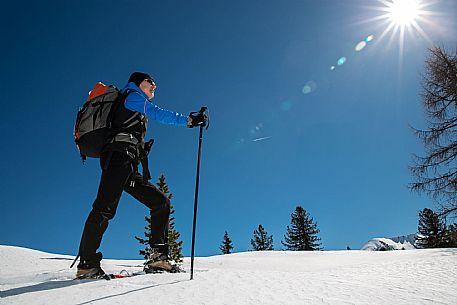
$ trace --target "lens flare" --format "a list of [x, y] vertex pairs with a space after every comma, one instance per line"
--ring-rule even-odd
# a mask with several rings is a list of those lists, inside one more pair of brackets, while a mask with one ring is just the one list
[[306, 94], [304, 95], [311, 93], [311, 88], [307, 85], [305, 85], [302, 90], [303, 94]]
[[330, 69], [331, 71], [335, 70], [336, 67], [335, 66], [331, 66]]
[[355, 47], [355, 51], [359, 52], [359, 51], [363, 50], [366, 46], [368, 44], [364, 41], [362, 41], [358, 43]]
[[317, 84], [313, 81], [308, 81], [302, 89], [303, 94], [308, 94], [316, 90], [317, 86]]
[[346, 57], [341, 57], [337, 62], [338, 66], [341, 66], [346, 63], [347, 59]]
[[264, 125], [261, 122], [259, 123], [250, 129], [250, 133], [251, 135], [255, 135], [260, 132]]
[[374, 35], [370, 35], [366, 37], [364, 41], [368, 43], [369, 42], [370, 42], [374, 39]]

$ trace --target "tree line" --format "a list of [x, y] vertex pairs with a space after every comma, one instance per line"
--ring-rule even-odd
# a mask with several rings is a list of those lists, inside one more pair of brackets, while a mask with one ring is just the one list
[[[420, 248], [457, 247], [457, 223], [446, 224], [446, 217], [428, 208], [424, 208], [419, 214], [416, 247]], [[314, 251], [323, 250], [321, 239], [318, 235], [320, 232], [316, 223], [310, 213], [300, 206], [297, 206], [291, 215], [291, 224], [287, 226], [285, 235], [281, 243], [285, 250], [294, 251]], [[183, 262], [182, 247], [183, 242], [180, 239], [180, 234], [175, 227], [174, 216], [175, 211], [172, 204], [171, 209], [168, 235], [169, 233], [169, 257], [177, 263]], [[262, 224], [259, 224], [257, 228], [253, 231], [253, 235], [250, 241], [252, 251], [265, 251], [274, 250], [273, 240], [273, 236], [268, 233]], [[145, 217], [146, 224], [143, 238], [135, 236], [135, 239], [145, 247], [139, 251], [140, 255], [148, 260], [152, 250], [149, 245], [149, 239], [151, 235], [151, 221], [155, 221], [149, 215]], [[234, 248], [232, 239], [225, 230], [222, 242], [219, 249], [222, 254], [228, 254], [232, 253]], [[164, 175], [162, 174], [158, 179], [157, 186], [170, 200], [173, 196], [170, 191]]]
[[[317, 228], [317, 224], [308, 212], [302, 206], [297, 206], [291, 216], [291, 224], [287, 227], [284, 239], [281, 243], [287, 251], [315, 251], [323, 249], [318, 234], [321, 231]], [[260, 224], [254, 231], [250, 243], [251, 241], [252, 251], [263, 251], [274, 250], [273, 241], [273, 236], [268, 234], [264, 227]], [[221, 245], [219, 248], [222, 254], [231, 254], [234, 247], [227, 231], [225, 231]]]
[[[309, 251], [322, 250], [320, 239], [318, 236], [319, 230], [311, 215], [302, 206], [297, 206], [295, 210], [291, 215], [291, 224], [287, 228], [284, 239], [281, 243], [287, 250], [300, 251]], [[168, 234], [169, 244], [169, 257], [177, 263], [181, 263], [183, 259], [182, 250], [183, 241], [180, 241], [180, 234], [175, 227], [174, 216], [175, 211], [172, 204], [171, 209]], [[252, 250], [257, 251], [261, 251], [274, 250], [273, 241], [273, 236], [268, 234], [264, 227], [260, 224], [254, 231], [251, 241]], [[144, 248], [139, 251], [139, 254], [147, 260], [152, 255], [152, 249], [150, 248], [151, 226], [152, 218], [150, 214], [144, 217], [146, 222], [144, 237], [135, 236], [135, 238]], [[222, 243], [219, 248], [222, 254], [227, 254], [232, 253], [233, 248], [233, 243], [229, 236], [227, 230], [224, 234]], [[163, 174], [158, 178], [157, 187], [171, 200], [173, 196], [170, 191], [164, 175]]]
[[[418, 215], [418, 226], [415, 247], [424, 249], [427, 248], [457, 248], [457, 223], [446, 224], [446, 218], [428, 208], [424, 208]], [[285, 240], [281, 242], [286, 248], [286, 250], [299, 251], [307, 251], [322, 250], [319, 241], [317, 225], [306, 211], [302, 207], [298, 206], [292, 215], [291, 226], [287, 228], [287, 232], [285, 236]], [[258, 229], [254, 230], [252, 239], [251, 240], [252, 250], [257, 251], [274, 250], [273, 245], [273, 237], [267, 233], [263, 226], [259, 225]], [[224, 254], [231, 254], [233, 249], [233, 244], [226, 230], [219, 250]]]

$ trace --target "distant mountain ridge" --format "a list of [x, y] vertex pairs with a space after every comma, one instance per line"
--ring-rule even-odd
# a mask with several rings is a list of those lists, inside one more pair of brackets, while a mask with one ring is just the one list
[[374, 238], [368, 241], [366, 244], [362, 246], [361, 250], [372, 251], [378, 251], [401, 250], [411, 250], [416, 249], [416, 234], [410, 234], [406, 235], [388, 238]]
[[411, 234], [402, 236], [388, 238], [397, 243], [402, 243], [402, 244], [406, 242], [411, 243], [409, 244], [415, 245], [417, 237], [417, 235], [415, 234]]

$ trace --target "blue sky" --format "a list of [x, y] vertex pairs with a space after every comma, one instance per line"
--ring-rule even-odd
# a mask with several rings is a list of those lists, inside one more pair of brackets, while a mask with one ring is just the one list
[[[101, 81], [123, 87], [132, 71], [144, 71], [154, 75], [157, 83], [155, 102], [162, 107], [187, 114], [205, 105], [210, 109], [211, 127], [204, 135], [201, 173], [196, 255], [204, 256], [217, 254], [225, 229], [230, 233], [236, 252], [249, 250], [253, 230], [261, 223], [273, 237], [276, 249], [280, 248], [291, 214], [297, 205], [303, 206], [317, 221], [325, 250], [360, 248], [369, 238], [401, 235], [417, 232], [417, 211], [434, 205], [428, 198], [410, 192], [406, 186], [411, 180], [408, 170], [412, 153], [422, 153], [422, 146], [408, 126], [424, 127], [425, 122], [419, 96], [420, 80], [427, 48], [435, 44], [455, 48], [457, 33], [457, 3], [452, 0], [432, 1], [425, 9], [435, 13], [419, 24], [429, 39], [415, 31], [407, 32], [401, 52], [398, 35], [387, 34], [380, 39], [388, 24], [378, 21], [362, 22], [384, 13], [373, 8], [384, 6], [378, 0], [304, 1], [154, 1], [25, 1], [3, 4], [0, 18], [3, 46], [0, 51], [2, 89], [0, 127], [5, 135], [1, 151], [0, 244], [15, 245], [68, 254], [76, 254], [83, 225], [97, 191], [100, 172], [98, 160], [90, 160], [82, 166], [72, 136], [76, 112], [95, 82]], [[190, 255], [190, 247], [198, 136], [198, 131], [150, 122], [148, 136], [156, 140], [150, 158], [153, 180], [164, 172], [174, 197], [176, 224], [184, 242], [184, 255]], [[138, 258], [139, 245], [133, 236], [143, 234], [147, 209], [125, 193], [104, 237], [101, 249], [108, 258]], [[356, 52], [353, 47], [370, 35], [375, 36], [362, 51]], [[337, 60], [344, 56], [347, 62], [338, 67]]]

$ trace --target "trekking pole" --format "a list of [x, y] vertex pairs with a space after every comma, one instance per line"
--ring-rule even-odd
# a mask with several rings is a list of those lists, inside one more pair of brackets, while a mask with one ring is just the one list
[[[197, 161], [196, 185], [195, 192], [194, 206], [193, 223], [192, 241], [191, 258], [191, 271], [190, 280], [194, 279], [193, 278], [194, 257], [195, 243], [196, 228], [197, 212], [198, 195], [199, 187], [200, 164], [201, 158], [201, 153], [203, 129], [206, 125], [206, 130], [210, 124], [207, 124], [206, 119], [204, 119], [202, 124], [200, 125], [199, 136], [198, 156]], [[204, 113], [207, 109], [207, 107], [202, 107], [197, 115], [205, 118]]]

